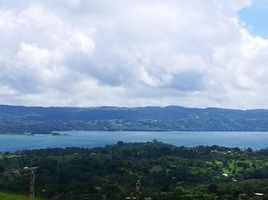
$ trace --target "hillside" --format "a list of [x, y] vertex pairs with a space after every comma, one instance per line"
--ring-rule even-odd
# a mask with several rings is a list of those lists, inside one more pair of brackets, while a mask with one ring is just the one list
[[27, 132], [36, 133], [50, 133], [54, 131], [83, 130], [94, 131], [102, 130], [113, 131], [268, 131], [268, 110], [238, 110], [211, 108], [202, 109], [196, 108], [187, 108], [175, 106], [161, 107], [140, 107], [136, 108], [114, 107], [99, 107], [85, 108], [63, 107], [34, 107], [12, 106], [1, 105], [0, 108], [0, 133], [23, 133]]
[[[127, 143], [119, 142], [115, 145], [110, 145], [102, 148], [84, 149], [78, 148], [31, 150], [12, 153], [2, 153], [2, 159], [0, 159], [0, 190], [12, 193], [19, 193], [27, 195], [29, 191], [29, 173], [22, 169], [26, 166], [38, 167], [36, 174], [36, 195], [49, 200], [57, 199], [68, 200], [84, 199], [99, 200], [105, 199], [110, 200], [124, 200], [128, 197], [140, 196], [142, 200], [146, 199], [163, 200], [186, 200], [203, 199], [207, 200], [226, 199], [259, 199], [257, 193], [261, 194], [264, 200], [268, 198], [268, 150], [252, 151], [251, 149], [243, 150], [236, 148], [227, 148], [216, 146], [207, 147], [201, 146], [190, 148], [174, 146], [153, 141], [149, 143]], [[135, 189], [139, 179], [140, 186], [139, 192]]]

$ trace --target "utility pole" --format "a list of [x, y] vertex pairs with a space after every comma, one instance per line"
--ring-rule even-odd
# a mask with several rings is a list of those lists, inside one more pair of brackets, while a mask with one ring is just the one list
[[135, 195], [133, 198], [132, 195], [129, 196], [124, 199], [128, 200], [141, 200], [141, 193], [142, 195], [141, 188], [141, 181], [139, 180], [137, 180], [136, 183]]
[[141, 181], [139, 180], [137, 180], [136, 185], [136, 200], [140, 200], [141, 198]]
[[36, 179], [35, 173], [38, 168], [39, 167], [24, 167], [24, 170], [28, 172], [30, 172], [30, 200], [34, 200], [35, 198], [35, 177]]

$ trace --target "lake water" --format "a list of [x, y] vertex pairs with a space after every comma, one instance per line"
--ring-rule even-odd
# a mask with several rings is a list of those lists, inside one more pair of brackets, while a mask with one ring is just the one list
[[64, 132], [67, 136], [37, 135], [30, 136], [26, 135], [0, 135], [0, 152], [9, 151], [13, 151], [29, 149], [51, 148], [58, 147], [100, 147], [109, 144], [114, 144], [119, 141], [130, 142], [144, 142], [151, 141], [155, 139], [162, 142], [179, 146], [187, 146], [189, 147], [201, 145], [217, 145], [229, 147], [250, 148], [257, 150], [260, 149], [268, 148], [268, 132], [101, 132], [72, 131], [68, 132]]

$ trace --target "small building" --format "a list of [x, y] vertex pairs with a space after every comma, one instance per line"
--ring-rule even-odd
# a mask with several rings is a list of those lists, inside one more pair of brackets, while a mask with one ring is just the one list
[[264, 196], [264, 194], [262, 193], [254, 193], [255, 196]]

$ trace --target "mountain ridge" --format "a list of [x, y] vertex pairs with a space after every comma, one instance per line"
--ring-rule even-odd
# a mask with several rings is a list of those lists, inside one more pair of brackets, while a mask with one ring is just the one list
[[90, 107], [60, 107], [22, 106], [0, 105], [0, 133], [4, 133], [8, 132], [15, 133], [23, 133], [27, 132], [34, 133], [50, 133], [54, 131], [84, 130], [89, 131], [268, 131], [268, 110], [262, 109], [240, 110], [235, 109], [213, 108], [188, 108], [174, 105], [162, 107], [153, 106], [143, 107], [116, 107], [112, 106]]

